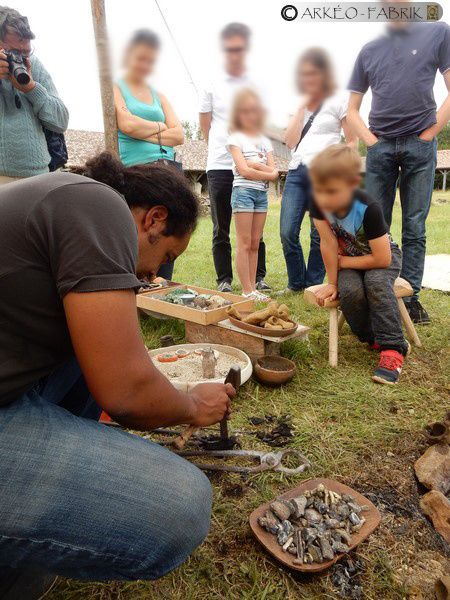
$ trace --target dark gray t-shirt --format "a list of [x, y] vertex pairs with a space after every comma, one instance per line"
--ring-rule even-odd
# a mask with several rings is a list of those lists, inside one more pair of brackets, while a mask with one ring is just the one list
[[387, 34], [365, 45], [358, 55], [348, 87], [352, 92], [365, 93], [370, 86], [373, 95], [369, 122], [370, 129], [376, 134], [389, 138], [417, 134], [436, 123], [436, 105], [433, 90], [437, 69], [443, 74], [450, 68], [450, 27], [445, 23], [414, 23], [403, 29], [397, 30], [389, 28]]
[[136, 226], [129, 209], [123, 198], [110, 187], [87, 178], [68, 173], [51, 173], [0, 186], [0, 405], [12, 401], [28, 389], [39, 379], [48, 374], [74, 354], [66, 321], [62, 300], [67, 293], [139, 288], [140, 283], [136, 276], [138, 246]]

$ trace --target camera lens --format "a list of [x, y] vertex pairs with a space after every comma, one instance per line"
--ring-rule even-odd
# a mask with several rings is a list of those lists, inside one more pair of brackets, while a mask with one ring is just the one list
[[27, 85], [30, 81], [30, 77], [27, 71], [22, 68], [19, 68], [15, 69], [14, 75], [16, 79], [20, 85]]

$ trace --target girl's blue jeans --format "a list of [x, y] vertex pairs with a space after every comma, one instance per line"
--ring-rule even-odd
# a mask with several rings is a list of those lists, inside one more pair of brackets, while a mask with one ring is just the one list
[[209, 481], [201, 471], [165, 448], [119, 429], [96, 423], [100, 410], [92, 400], [77, 362], [73, 359], [45, 378], [11, 404], [0, 407], [0, 479], [1, 491], [0, 514], [0, 579], [8, 578], [13, 570], [34, 570], [82, 580], [130, 580], [159, 578], [181, 564], [206, 536], [209, 528], [212, 493]]
[[311, 200], [311, 186], [307, 166], [299, 165], [297, 169], [288, 171], [282, 201], [280, 223], [280, 232], [282, 244], [288, 275], [288, 286], [291, 290], [298, 291], [310, 286], [322, 283], [325, 275], [325, 269], [320, 250], [320, 237], [311, 219], [310, 250], [307, 266], [306, 265], [300, 241], [300, 231], [302, 222]]

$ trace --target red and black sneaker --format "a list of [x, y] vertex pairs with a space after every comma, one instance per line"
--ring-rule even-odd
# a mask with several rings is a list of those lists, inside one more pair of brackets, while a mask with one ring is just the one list
[[372, 380], [378, 383], [392, 385], [397, 384], [402, 370], [402, 366], [405, 358], [402, 354], [394, 350], [382, 350], [380, 356], [379, 364], [372, 378]]

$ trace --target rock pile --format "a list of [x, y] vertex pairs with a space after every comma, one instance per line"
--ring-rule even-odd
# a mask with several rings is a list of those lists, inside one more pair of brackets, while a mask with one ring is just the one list
[[276, 537], [278, 543], [284, 551], [293, 555], [293, 565], [320, 563], [335, 559], [336, 555], [348, 552], [352, 543], [352, 534], [360, 531], [365, 522], [363, 514], [369, 507], [359, 505], [351, 495], [345, 494], [341, 495], [326, 488], [323, 484], [319, 484], [314, 490], [306, 490], [303, 495], [288, 500], [278, 499], [271, 504], [269, 510], [257, 520], [260, 526]]

